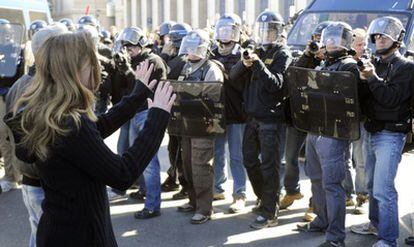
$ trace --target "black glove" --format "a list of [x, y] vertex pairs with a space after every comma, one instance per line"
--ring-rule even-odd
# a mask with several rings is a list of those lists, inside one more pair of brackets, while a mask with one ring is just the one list
[[120, 71], [121, 73], [125, 74], [129, 71], [132, 70], [130, 63], [129, 58], [125, 53], [121, 53], [121, 52], [114, 55], [114, 60], [116, 69]]

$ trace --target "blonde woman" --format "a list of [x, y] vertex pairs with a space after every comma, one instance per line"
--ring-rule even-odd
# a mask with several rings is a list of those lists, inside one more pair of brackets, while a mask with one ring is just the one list
[[31, 85], [18, 101], [12, 115], [5, 120], [13, 131], [17, 145], [16, 154], [18, 158], [30, 163], [34, 162], [38, 169], [45, 195], [45, 199], [42, 206], [44, 212], [39, 223], [37, 235], [37, 246], [105, 246], [117, 246], [111, 223], [106, 189], [106, 185], [121, 190], [126, 190], [144, 170], [160, 145], [170, 116], [169, 113], [175, 97], [168, 82], [158, 84], [153, 100], [148, 99], [149, 112], [147, 122], [131, 147], [121, 156], [112, 153], [102, 140], [114, 132], [124, 123], [133, 116], [151, 93], [156, 81], [149, 81], [153, 66], [149, 66], [147, 61], [137, 67], [135, 87], [130, 95], [125, 97], [106, 114], [96, 117], [93, 110], [94, 93], [99, 83], [99, 66], [94, 45], [89, 34], [83, 32], [58, 35], [47, 40], [36, 55], [36, 74]]

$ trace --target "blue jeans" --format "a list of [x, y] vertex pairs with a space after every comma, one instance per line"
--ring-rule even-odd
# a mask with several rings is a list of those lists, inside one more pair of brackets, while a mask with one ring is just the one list
[[[281, 156], [281, 165], [284, 166], [285, 166], [286, 162], [286, 159], [285, 154], [286, 150], [287, 126], [286, 124], [282, 124], [280, 128], [279, 129], [280, 143], [279, 148], [279, 152]], [[282, 183], [281, 186], [283, 185]]]
[[366, 156], [365, 154], [366, 152], [365, 147], [363, 144], [366, 137], [367, 133], [361, 122], [360, 133], [360, 139], [352, 142], [352, 155], [354, 163], [355, 171], [356, 171], [355, 182], [355, 190], [356, 194], [368, 194], [366, 183], [365, 174], [365, 165], [366, 161], [365, 160]]
[[[146, 209], [154, 211], [159, 211], [161, 202], [161, 193], [160, 170], [160, 166], [157, 153], [150, 162], [150, 163], [146, 168], [143, 173], [143, 177], [145, 182], [145, 189], [146, 193], [145, 206]], [[137, 113], [130, 121], [129, 136], [129, 142], [131, 146], [140, 132], [143, 128], [148, 114], [148, 109]], [[140, 188], [143, 184], [139, 182]]]
[[396, 241], [399, 236], [398, 198], [398, 194], [395, 188], [394, 182], [399, 164], [401, 160], [402, 152], [406, 139], [406, 135], [402, 133], [392, 132], [384, 130], [376, 133], [367, 133], [364, 144], [366, 149], [366, 162], [365, 167], [366, 171], [367, 187], [369, 194], [369, 218], [371, 222], [378, 230], [378, 238], [392, 246], [396, 246]]
[[23, 200], [29, 215], [29, 219], [31, 228], [31, 234], [30, 238], [29, 247], [35, 247], [36, 245], [36, 236], [38, 224], [41, 216], [43, 212], [41, 206], [42, 203], [44, 198], [44, 192], [42, 188], [40, 187], [31, 186], [22, 184], [22, 192]]
[[118, 155], [122, 155], [129, 147], [129, 133], [130, 121], [127, 122], [121, 126], [120, 131], [120, 132], [117, 144], [117, 151]]
[[226, 134], [216, 136], [215, 145], [214, 169], [215, 175], [215, 193], [223, 193], [224, 191], [222, 185], [226, 182], [227, 178], [225, 172], [225, 144], [227, 140], [228, 146], [230, 158], [230, 167], [233, 178], [233, 196], [237, 196], [246, 197], [246, 173], [243, 162], [242, 149], [243, 134], [244, 132], [245, 124], [230, 124], [226, 126]]
[[353, 178], [351, 173], [352, 161], [352, 153], [351, 155], [352, 149], [350, 145], [349, 149], [347, 149], [345, 154], [346, 156], [346, 160], [345, 167], [346, 169], [345, 174], [345, 178], [343, 182], [343, 187], [344, 187], [347, 199], [352, 199], [352, 195], [354, 192], [354, 185]]
[[311, 180], [311, 188], [312, 190], [314, 211], [317, 216], [311, 223], [312, 227], [326, 229], [326, 241], [344, 241], [345, 237], [345, 215], [346, 211], [345, 206], [345, 192], [342, 183], [345, 178], [346, 164], [346, 153], [350, 148], [350, 142], [327, 137], [318, 136], [308, 133], [306, 140], [306, 158], [307, 162], [305, 168], [307, 174]]
[[293, 127], [288, 126], [286, 132], [286, 144], [285, 153], [286, 167], [284, 181], [284, 186], [287, 194], [292, 195], [300, 192], [299, 177], [299, 169], [298, 160], [301, 148], [303, 147], [306, 136], [306, 132], [300, 131]]

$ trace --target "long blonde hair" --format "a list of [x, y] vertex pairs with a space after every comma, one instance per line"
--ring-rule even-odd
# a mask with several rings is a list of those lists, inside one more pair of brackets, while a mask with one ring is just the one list
[[[95, 46], [90, 35], [86, 32], [78, 32], [59, 35], [48, 39], [39, 50], [35, 57], [36, 73], [32, 81], [30, 86], [15, 105], [13, 113], [16, 116], [19, 109], [23, 109], [21, 121], [22, 139], [21, 144], [27, 148], [30, 154], [41, 160], [46, 160], [49, 153], [50, 146], [55, 143], [57, 137], [66, 135], [73, 131], [73, 127], [69, 126], [67, 122], [75, 122], [76, 128], [80, 128], [81, 118], [81, 113], [92, 121], [96, 121], [96, 117], [93, 111], [94, 99], [94, 91], [98, 88], [100, 80], [100, 66], [97, 58]], [[92, 81], [88, 82], [92, 87], [92, 91], [82, 84], [79, 77], [81, 69], [88, 61], [91, 66]]]

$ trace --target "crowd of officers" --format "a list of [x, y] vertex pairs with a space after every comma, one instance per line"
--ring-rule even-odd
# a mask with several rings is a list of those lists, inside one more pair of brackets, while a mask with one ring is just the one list
[[[212, 29], [193, 29], [186, 23], [163, 22], [156, 33], [148, 34], [138, 27], [130, 26], [117, 33], [115, 27], [110, 32], [100, 30], [98, 21], [93, 16], [84, 16], [75, 24], [70, 19], [63, 19], [52, 27], [41, 21], [32, 22], [29, 32], [33, 43], [43, 39], [42, 34], [48, 36], [48, 30], [65, 27], [69, 32], [88, 31], [96, 41], [102, 68], [102, 81], [96, 101], [96, 113], [104, 113], [110, 104], [117, 104], [123, 96], [128, 95], [134, 82], [134, 69], [147, 59], [153, 66], [152, 80], [172, 80], [196, 83], [206, 81], [223, 83], [225, 95], [226, 134], [198, 137], [169, 135], [168, 149], [171, 166], [168, 171], [168, 177], [161, 185], [159, 160], [156, 154], [137, 183], [138, 191], [130, 194], [133, 199], [145, 201], [144, 209], [135, 213], [135, 218], [144, 219], [160, 216], [161, 191], [178, 191], [172, 199], [189, 199], [188, 203], [178, 207], [178, 212], [194, 212], [190, 223], [199, 224], [207, 222], [213, 213], [212, 200], [224, 200], [225, 164], [225, 148], [227, 142], [233, 179], [233, 202], [229, 208], [229, 213], [238, 213], [244, 209], [246, 201], [246, 172], [257, 198], [253, 212], [258, 215], [251, 227], [257, 229], [276, 226], [279, 210], [285, 209], [303, 197], [299, 184], [299, 151], [305, 146], [305, 170], [312, 183], [312, 196], [304, 220], [310, 222], [296, 226], [304, 232], [325, 232], [326, 242], [319, 246], [345, 246], [345, 206], [354, 205], [351, 194], [355, 191], [349, 169], [354, 164], [357, 172], [355, 184], [356, 200], [355, 213], [362, 213], [361, 205], [369, 201], [369, 224], [351, 228], [354, 233], [378, 235], [378, 242], [373, 246], [395, 246], [398, 238], [398, 204], [394, 181], [407, 134], [411, 129], [411, 98], [414, 64], [399, 53], [405, 31], [400, 21], [392, 17], [382, 17], [372, 21], [368, 30], [358, 29], [354, 30], [345, 22], [323, 22], [316, 27], [305, 51], [298, 51], [294, 58], [286, 43], [286, 34], [282, 17], [273, 11], [264, 11], [256, 18], [254, 39], [244, 30], [240, 18], [234, 14], [224, 14]], [[356, 141], [345, 140], [296, 129], [293, 124], [287, 91], [286, 70], [291, 66], [327, 71], [350, 71], [358, 82], [358, 92], [361, 115], [360, 139]], [[2, 138], [2, 153], [5, 160], [6, 178], [2, 182], [3, 191], [9, 191], [23, 174], [23, 186], [36, 187], [41, 190], [41, 180], [36, 176], [35, 166], [23, 169], [14, 164], [11, 158], [5, 159], [9, 150], [5, 146], [6, 138]], [[143, 106], [130, 121], [121, 128], [117, 148], [118, 154], [122, 154], [139, 134], [147, 118], [147, 107]], [[124, 197], [126, 192], [108, 188], [108, 196], [111, 201]], [[34, 67], [12, 87], [6, 99], [16, 91], [19, 83], [35, 73]], [[33, 205], [25, 203], [33, 219], [39, 219], [41, 211], [39, 202], [38, 208], [33, 211]], [[375, 47], [375, 55], [367, 55], [367, 42], [372, 42]], [[280, 169], [283, 164], [287, 170], [282, 185]], [[285, 188], [286, 194], [281, 198], [281, 187]], [[38, 200], [28, 196], [25, 201]], [[32, 222], [32, 231], [36, 223]]]

